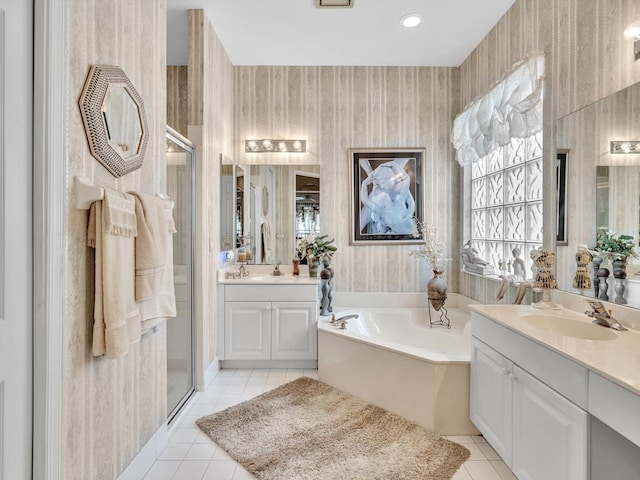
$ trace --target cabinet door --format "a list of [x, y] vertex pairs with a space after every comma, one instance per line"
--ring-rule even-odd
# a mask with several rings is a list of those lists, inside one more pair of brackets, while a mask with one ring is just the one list
[[276, 360], [317, 360], [317, 302], [274, 302], [272, 310], [272, 334], [271, 359]]
[[516, 366], [514, 370], [513, 383], [514, 394], [513, 399], [513, 472], [521, 480], [584, 480], [588, 478], [587, 469], [587, 448], [588, 444], [587, 413], [532, 376]]
[[470, 418], [507, 465], [511, 465], [512, 425], [512, 387], [511, 374], [513, 365], [510, 361], [488, 346], [473, 337], [471, 365]]
[[271, 302], [225, 302], [225, 328], [224, 332], [225, 340], [225, 359], [234, 360], [254, 360], [270, 358], [270, 326]]

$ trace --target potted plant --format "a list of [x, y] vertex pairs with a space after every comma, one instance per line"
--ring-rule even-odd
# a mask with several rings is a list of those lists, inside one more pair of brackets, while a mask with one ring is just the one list
[[632, 235], [626, 235], [622, 234], [618, 235], [614, 232], [608, 231], [606, 228], [600, 227], [597, 232], [596, 243], [592, 250], [593, 253], [612, 263], [619, 262], [626, 266], [629, 257], [640, 258], [635, 249], [636, 241]]
[[444, 256], [444, 242], [438, 238], [438, 233], [437, 228], [427, 223], [423, 223], [416, 221], [414, 236], [418, 237], [422, 236], [423, 240], [422, 244], [416, 249], [412, 250], [410, 254], [417, 257], [422, 258], [427, 262], [433, 273], [433, 277], [428, 283], [427, 288], [428, 298], [431, 305], [438, 312], [443, 305], [447, 297], [447, 283], [441, 276], [447, 261]]
[[335, 239], [327, 240], [329, 235], [309, 235], [297, 241], [296, 247], [302, 259], [306, 257], [309, 268], [309, 272], [310, 276], [317, 276], [319, 262], [323, 260], [329, 261], [338, 248], [331, 244], [335, 241]]

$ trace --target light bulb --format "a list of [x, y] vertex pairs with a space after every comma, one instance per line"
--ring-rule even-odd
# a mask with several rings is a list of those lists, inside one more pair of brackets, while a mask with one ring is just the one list
[[624, 33], [624, 38], [628, 40], [635, 39], [639, 39], [640, 37], [640, 19], [639, 21], [635, 21], [630, 24], [625, 28]]
[[278, 149], [281, 151], [285, 151], [287, 150], [287, 146], [285, 141], [282, 141], [278, 142]]
[[404, 27], [411, 28], [416, 26], [420, 24], [422, 19], [420, 15], [416, 13], [411, 13], [413, 14], [408, 14], [402, 17], [401, 22]]
[[271, 150], [272, 148], [272, 143], [270, 140], [266, 139], [262, 141], [262, 143], [263, 147], [267, 150]]
[[293, 143], [293, 148], [298, 151], [301, 150], [302, 146], [301, 142], [299, 140], [295, 140]]
[[251, 140], [247, 142], [247, 146], [250, 150], [255, 151], [257, 148], [257, 142], [253, 140]]

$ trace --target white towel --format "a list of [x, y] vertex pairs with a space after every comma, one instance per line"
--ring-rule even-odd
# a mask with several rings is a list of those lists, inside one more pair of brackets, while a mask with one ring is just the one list
[[[129, 344], [139, 341], [141, 334], [141, 323], [139, 309], [135, 301], [134, 237], [135, 227], [130, 223], [134, 197], [105, 188], [105, 200], [96, 202], [91, 206], [88, 233], [88, 245], [95, 248], [95, 290], [92, 352], [94, 356], [100, 356], [106, 353], [108, 358], [117, 358], [127, 354]], [[110, 233], [118, 230], [121, 234]]]
[[173, 278], [173, 249], [172, 234], [176, 232], [172, 214], [173, 203], [169, 200], [153, 195], [135, 192], [129, 192], [134, 196], [138, 235], [136, 239], [135, 250], [135, 290], [141, 316], [143, 332], [154, 326], [162, 319], [176, 316], [176, 309]]

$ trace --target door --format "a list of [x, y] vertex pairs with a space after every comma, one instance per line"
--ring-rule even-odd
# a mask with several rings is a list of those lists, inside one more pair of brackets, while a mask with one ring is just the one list
[[27, 479], [31, 477], [32, 439], [32, 326], [32, 226], [32, 132], [32, 37], [33, 7], [31, 1], [0, 0], [0, 167], [0, 384], [0, 480]]
[[276, 360], [317, 360], [317, 336], [316, 313], [318, 308], [316, 302], [273, 302], [272, 307], [272, 352], [271, 359]]
[[177, 232], [173, 236], [174, 286], [177, 318], [167, 320], [167, 408], [169, 421], [171, 421], [195, 389], [194, 363], [194, 307], [193, 303], [194, 293], [193, 288], [194, 282], [193, 267], [194, 221], [195, 204], [194, 195], [194, 150], [190, 142], [174, 130], [167, 128], [167, 191], [174, 203], [173, 213]]
[[471, 364], [470, 417], [472, 421], [491, 445], [507, 464], [511, 465], [512, 423], [512, 386], [511, 373], [513, 365], [510, 361], [477, 339], [473, 337]]
[[587, 413], [518, 367], [514, 367], [513, 380], [513, 472], [521, 480], [584, 480], [588, 479], [587, 466], [588, 436]]
[[270, 348], [271, 302], [225, 302], [225, 327], [224, 331], [225, 341], [225, 360], [269, 360], [271, 353]]

